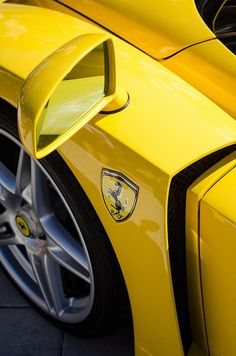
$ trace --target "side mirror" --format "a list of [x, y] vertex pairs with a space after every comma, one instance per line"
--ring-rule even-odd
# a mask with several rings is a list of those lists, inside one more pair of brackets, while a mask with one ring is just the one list
[[87, 34], [76, 38], [65, 44], [54, 52], [37, 66], [27, 78], [22, 87], [18, 108], [18, 127], [21, 140], [24, 146], [33, 157], [38, 158], [42, 158], [54, 150], [74, 134], [99, 112], [109, 104], [114, 97], [115, 91], [115, 67], [114, 52], [112, 40], [105, 35], [99, 34]]

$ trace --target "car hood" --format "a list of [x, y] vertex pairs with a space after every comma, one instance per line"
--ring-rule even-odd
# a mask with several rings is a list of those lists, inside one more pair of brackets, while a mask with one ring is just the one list
[[61, 2], [67, 5], [108, 29], [156, 59], [162, 59], [167, 58], [187, 47], [216, 37], [203, 21], [197, 10], [194, 0], [138, 0], [134, 1], [106, 0], [79, 0], [65, 0]]

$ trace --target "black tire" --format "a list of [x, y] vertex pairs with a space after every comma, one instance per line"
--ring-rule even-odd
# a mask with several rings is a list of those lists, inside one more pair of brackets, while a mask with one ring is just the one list
[[[54, 323], [58, 323], [60, 327], [76, 334], [87, 337], [103, 335], [120, 326], [125, 324], [131, 320], [130, 306], [127, 292], [123, 276], [118, 262], [110, 242], [100, 221], [94, 209], [83, 190], [63, 160], [56, 151], [44, 159], [40, 160], [40, 163], [55, 183], [71, 210], [78, 224], [83, 236], [91, 263], [92, 267], [94, 282], [94, 301], [89, 315], [83, 320], [76, 324], [55, 320], [50, 317]], [[0, 129], [6, 132], [19, 140], [16, 125], [16, 110], [4, 101], [0, 101]], [[5, 161], [10, 160], [14, 166], [15, 157], [9, 148], [6, 153], [0, 155]]]

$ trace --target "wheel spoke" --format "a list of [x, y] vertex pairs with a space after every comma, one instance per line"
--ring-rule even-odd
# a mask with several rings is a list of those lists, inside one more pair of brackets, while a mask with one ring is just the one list
[[28, 258], [24, 255], [17, 245], [11, 245], [13, 246], [9, 246], [9, 249], [13, 255], [16, 259], [20, 266], [27, 274], [30, 278], [34, 280], [35, 284], [37, 282], [31, 265]]
[[[17, 241], [15, 237], [2, 238], [2, 236], [0, 236], [0, 246], [4, 246], [15, 245], [19, 244], [18, 239]], [[0, 233], [1, 235], [1, 231]]]
[[3, 191], [4, 190], [8, 190], [6, 191], [13, 193], [11, 194], [15, 194], [16, 186], [16, 182], [14, 174], [1, 162], [0, 163], [0, 186], [2, 186], [0, 192], [0, 196]]
[[7, 211], [5, 211], [1, 214], [0, 215], [0, 226], [7, 222], [8, 222], [8, 215]]
[[42, 217], [51, 213], [51, 208], [48, 196], [48, 189], [46, 177], [35, 161], [31, 158], [31, 189], [32, 205], [35, 212], [39, 217]]
[[0, 215], [0, 246], [7, 245], [15, 245], [19, 244], [19, 242], [16, 237], [11, 228], [10, 225], [8, 218], [8, 212], [6, 211]]
[[9, 232], [9, 226], [6, 224], [0, 224], [0, 246], [17, 245], [21, 244], [20, 243], [16, 237], [12, 232]]
[[49, 314], [60, 316], [63, 312], [69, 305], [69, 300], [65, 298], [62, 283], [59, 265], [55, 262], [46, 254], [40, 256], [36, 256], [28, 252], [29, 259], [35, 275], [37, 282], [48, 308]]
[[59, 264], [76, 275], [83, 280], [90, 284], [91, 283], [89, 271], [82, 265], [81, 265], [79, 260], [78, 262], [75, 260], [62, 249], [59, 247], [50, 247], [49, 249], [48, 247], [48, 252], [52, 258], [56, 260]]
[[10, 211], [15, 211], [19, 205], [20, 201], [20, 199], [15, 195], [11, 193], [11, 192], [1, 185], [0, 186], [0, 202], [2, 206]]
[[28, 204], [32, 206], [31, 188], [31, 182], [30, 184], [26, 186], [24, 190], [22, 192], [22, 197]]
[[77, 271], [78, 276], [81, 272], [81, 278], [87, 280], [89, 277], [89, 267], [88, 260], [85, 254], [83, 247], [77, 242], [74, 239], [71, 235], [57, 219], [54, 214], [52, 214], [40, 220], [48, 239], [53, 241], [54, 244], [57, 245], [55, 249], [49, 247], [50, 253], [60, 263], [67, 266], [69, 270]]
[[90, 302], [90, 296], [84, 296], [86, 297], [82, 297], [78, 299], [79, 298], [73, 298], [71, 301], [71, 308], [80, 308], [80, 309], [84, 307], [85, 309]]
[[30, 183], [30, 175], [31, 177], [30, 168], [30, 158], [23, 148], [21, 148], [18, 163], [16, 177], [16, 194], [20, 196], [22, 196], [23, 192], [25, 189]]
[[1, 162], [0, 163], [0, 202], [5, 208], [11, 210], [9, 211], [14, 211], [18, 207], [20, 202], [20, 198], [16, 196], [16, 178], [14, 174]]

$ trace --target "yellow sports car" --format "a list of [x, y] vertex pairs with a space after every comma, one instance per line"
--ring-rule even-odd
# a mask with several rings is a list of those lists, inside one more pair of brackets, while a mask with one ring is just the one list
[[236, 0], [149, 0], [145, 1], [91, 0], [40, 0], [0, 1], [0, 256], [0, 262], [18, 286], [33, 303], [65, 328], [76, 329], [79, 335], [91, 336], [100, 335], [132, 320], [136, 356], [153, 355], [157, 356], [200, 355], [236, 356], [236, 145]]

